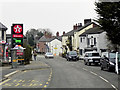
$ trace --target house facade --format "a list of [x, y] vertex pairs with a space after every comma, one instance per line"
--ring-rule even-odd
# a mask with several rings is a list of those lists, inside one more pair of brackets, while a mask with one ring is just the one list
[[59, 55], [62, 53], [62, 41], [61, 43], [62, 39], [60, 35], [59, 37], [55, 37], [50, 40], [51, 41], [46, 42], [47, 46], [48, 44], [49, 50], [49, 51], [53, 53], [53, 55], [57, 56], [56, 55], [58, 56]]
[[6, 33], [7, 27], [5, 26], [1, 23], [0, 24], [0, 49], [1, 57], [4, 61], [6, 57], [6, 48], [5, 50], [6, 42]]
[[92, 20], [90, 19], [85, 19], [84, 22], [84, 26], [83, 26], [74, 32], [74, 40], [73, 38], [74, 42], [73, 40], [73, 46], [74, 50], [79, 51], [79, 43], [80, 45], [79, 40], [79, 35], [80, 35], [89, 29], [94, 27], [99, 26], [95, 23], [90, 21]]
[[96, 27], [89, 29], [80, 35], [79, 36], [79, 52], [82, 57], [84, 54], [84, 52], [88, 51], [92, 51], [95, 50], [99, 52], [101, 55], [101, 51], [102, 52], [107, 50], [107, 41], [108, 43], [106, 36], [106, 32], [100, 29], [100, 27]]

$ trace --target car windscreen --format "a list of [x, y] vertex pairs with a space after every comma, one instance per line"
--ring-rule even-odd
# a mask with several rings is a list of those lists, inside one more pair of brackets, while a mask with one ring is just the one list
[[110, 53], [109, 56], [109, 60], [113, 62], [115, 62], [116, 57], [116, 53]]
[[74, 52], [69, 52], [69, 55], [77, 55], [77, 52], [76, 52], [72, 51]]

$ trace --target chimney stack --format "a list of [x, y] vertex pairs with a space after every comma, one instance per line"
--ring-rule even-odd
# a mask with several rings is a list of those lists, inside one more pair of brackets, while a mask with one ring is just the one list
[[63, 31], [63, 36], [65, 33], [65, 31]]
[[59, 32], [57, 32], [56, 34], [57, 38], [59, 36]]
[[77, 23], [79, 24], [75, 23], [77, 24], [73, 26], [73, 30], [75, 30], [81, 27], [82, 27], [82, 23]]
[[84, 25], [91, 22], [91, 19], [84, 19]]
[[82, 27], [82, 23], [78, 23], [78, 28]]
[[77, 22], [76, 25], [73, 26], [73, 30], [76, 30], [78, 26], [77, 27]]

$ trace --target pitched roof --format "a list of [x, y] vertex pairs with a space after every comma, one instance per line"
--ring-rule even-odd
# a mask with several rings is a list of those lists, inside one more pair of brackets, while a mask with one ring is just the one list
[[0, 22], [0, 30], [7, 30], [7, 27], [5, 26]]
[[94, 25], [98, 26], [96, 23], [92, 22], [88, 23], [85, 24], [85, 25], [81, 27], [76, 30], [72, 30], [64, 34], [63, 36], [73, 36], [74, 34], [74, 32], [76, 32], [80, 31], [88, 26], [92, 24], [96, 24]]
[[76, 32], [80, 31], [90, 25], [93, 24], [97, 26], [99, 26], [97, 24], [93, 22], [88, 22], [90, 23], [87, 23], [83, 26], [77, 29]]
[[77, 30], [72, 30], [68, 32], [63, 35], [64, 36], [73, 36], [75, 31]]
[[101, 27], [93, 27], [95, 28], [91, 28], [86, 31], [80, 35], [78, 36], [85, 36], [87, 34], [99, 34], [105, 31], [99, 28]]
[[39, 39], [39, 42], [49, 42], [55, 39], [57, 39], [61, 41], [62, 41], [62, 37], [60, 36], [56, 37], [54, 36], [50, 38], [45, 38], [47, 37], [43, 36]]

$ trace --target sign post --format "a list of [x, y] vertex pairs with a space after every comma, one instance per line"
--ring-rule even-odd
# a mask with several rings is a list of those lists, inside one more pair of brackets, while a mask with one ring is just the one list
[[116, 61], [115, 59], [116, 63], [115, 69], [117, 74], [119, 74], [118, 69], [118, 52], [116, 52]]
[[11, 59], [12, 63], [12, 67], [17, 67], [18, 63], [19, 56], [23, 61], [23, 50], [21, 53], [21, 49], [18, 47], [23, 47], [23, 24], [12, 24], [11, 29], [11, 39], [12, 37], [11, 42], [11, 46], [12, 50], [11, 48], [12, 55], [11, 53], [12, 58]]

